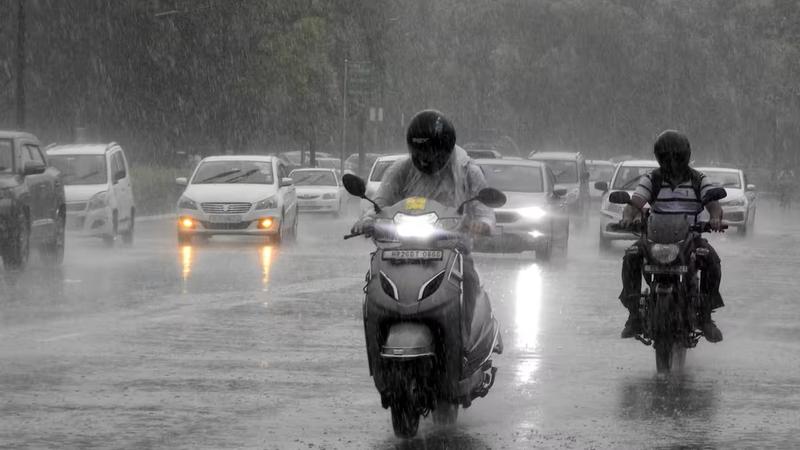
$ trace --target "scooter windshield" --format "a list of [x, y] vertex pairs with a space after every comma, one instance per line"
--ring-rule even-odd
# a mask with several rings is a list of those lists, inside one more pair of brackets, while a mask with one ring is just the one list
[[665, 214], [651, 213], [648, 218], [647, 231], [647, 236], [650, 241], [661, 244], [668, 244], [677, 243], [686, 239], [690, 228], [689, 223], [685, 215], [677, 214]]
[[461, 218], [456, 209], [445, 206], [433, 200], [422, 197], [410, 197], [382, 210], [377, 218], [375, 237], [377, 241], [386, 242], [400, 242], [408, 240], [416, 241], [440, 238], [444, 235], [449, 235], [451, 239], [461, 224]]

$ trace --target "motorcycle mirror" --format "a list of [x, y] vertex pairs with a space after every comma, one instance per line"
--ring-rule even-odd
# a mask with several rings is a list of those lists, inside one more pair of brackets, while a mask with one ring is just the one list
[[725, 188], [716, 187], [710, 189], [703, 198], [703, 204], [705, 204], [722, 199], [728, 196]]
[[356, 175], [350, 174], [345, 174], [342, 178], [343, 184], [348, 193], [354, 196], [361, 198], [365, 198], [366, 190], [366, 185], [364, 181]]
[[627, 204], [631, 202], [631, 198], [628, 192], [624, 191], [614, 191], [609, 196], [609, 202], [616, 204]]
[[476, 199], [486, 205], [492, 208], [497, 208], [501, 207], [506, 204], [507, 199], [506, 195], [499, 190], [494, 188], [489, 187], [480, 190]]

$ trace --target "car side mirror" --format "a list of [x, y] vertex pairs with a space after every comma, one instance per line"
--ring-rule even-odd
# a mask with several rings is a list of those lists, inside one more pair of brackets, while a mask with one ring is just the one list
[[279, 183], [279, 187], [285, 187], [292, 186], [294, 183], [292, 178], [288, 177], [284, 177], [283, 179], [282, 177]]
[[756, 185], [752, 184], [748, 184], [746, 187], [746, 190], [749, 191], [755, 191], [756, 189]]
[[609, 202], [616, 204], [629, 204], [631, 200], [630, 194], [625, 191], [614, 191], [609, 196]]
[[725, 189], [720, 187], [710, 188], [702, 200], [702, 204], [707, 204], [727, 197], [727, 193]]
[[176, 184], [179, 186], [184, 186], [184, 187], [188, 185], [188, 181], [186, 177], [179, 177], [175, 179]]
[[44, 173], [46, 170], [46, 165], [39, 161], [25, 161], [23, 169], [23, 173], [25, 176], [30, 175], [36, 175]]
[[608, 190], [608, 183], [604, 181], [597, 181], [599, 182], [595, 182], [594, 187], [598, 190], [603, 192], [607, 192]]
[[553, 194], [556, 197], [562, 197], [566, 196], [567, 192], [567, 189], [565, 188], [556, 188], [558, 189], [554, 189]]

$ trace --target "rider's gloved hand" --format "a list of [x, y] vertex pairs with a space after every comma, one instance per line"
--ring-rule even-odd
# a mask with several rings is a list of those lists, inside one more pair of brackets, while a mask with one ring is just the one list
[[351, 234], [362, 234], [366, 236], [370, 236], [373, 234], [375, 222], [374, 218], [370, 216], [365, 216], [360, 219], [355, 223], [351, 229]]

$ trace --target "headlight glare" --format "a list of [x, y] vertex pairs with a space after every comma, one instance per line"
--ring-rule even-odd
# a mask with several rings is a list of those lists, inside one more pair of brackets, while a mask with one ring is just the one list
[[547, 214], [545, 210], [539, 207], [529, 207], [523, 208], [517, 210], [518, 213], [525, 218], [535, 220], [541, 219]]
[[273, 196], [266, 199], [259, 201], [256, 205], [255, 209], [258, 210], [270, 209], [274, 209], [278, 207], [277, 197]]
[[420, 215], [410, 215], [402, 213], [397, 213], [393, 219], [397, 232], [400, 237], [423, 238], [431, 236], [435, 231], [435, 225], [438, 220], [437, 213], [431, 213]]
[[661, 264], [668, 264], [673, 262], [678, 256], [680, 250], [678, 245], [674, 244], [653, 244], [650, 248], [650, 254], [653, 259], [657, 262]]

